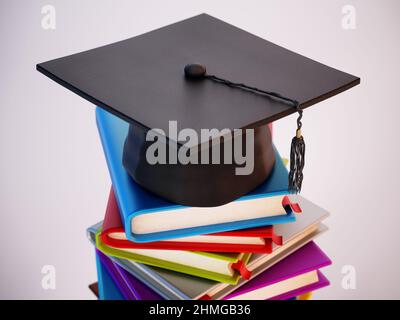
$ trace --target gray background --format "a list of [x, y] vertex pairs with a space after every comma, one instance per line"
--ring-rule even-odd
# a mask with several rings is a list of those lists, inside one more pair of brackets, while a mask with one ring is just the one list
[[[96, 279], [93, 249], [85, 237], [85, 228], [103, 218], [110, 182], [95, 124], [94, 106], [34, 71], [36, 63], [121, 40], [203, 12], [208, 13], [273, 42], [321, 62], [361, 77], [361, 85], [306, 111], [303, 123], [307, 146], [307, 157], [303, 195], [332, 212], [327, 223], [331, 230], [317, 241], [335, 263], [324, 271], [332, 282], [331, 286], [316, 293], [314, 298], [400, 298], [399, 280], [400, 258], [397, 242], [400, 219], [398, 204], [399, 173], [396, 168], [400, 157], [398, 138], [399, 102], [400, 47], [399, 42], [399, 1], [240, 1], [60, 1], [3, 1], [0, 5], [0, 104], [0, 212], [0, 298], [80, 299], [93, 297], [86, 286]], [[283, 156], [287, 156], [295, 127], [295, 116], [276, 122], [274, 139]], [[47, 3], [56, 7], [56, 30], [43, 30], [41, 26], [41, 7]], [[343, 5], [355, 5], [358, 25], [355, 30], [344, 30], [341, 25]], [[54, 265], [56, 269], [56, 290], [44, 290], [41, 285], [43, 265]], [[341, 285], [342, 277], [341, 270], [345, 264], [356, 268], [356, 290], [344, 290]]]

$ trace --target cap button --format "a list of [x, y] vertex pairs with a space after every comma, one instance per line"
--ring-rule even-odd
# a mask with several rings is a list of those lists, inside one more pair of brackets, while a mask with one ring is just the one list
[[199, 79], [204, 78], [204, 77], [206, 73], [206, 67], [200, 64], [189, 64], [184, 67], [184, 71], [185, 77], [189, 78], [190, 79]]

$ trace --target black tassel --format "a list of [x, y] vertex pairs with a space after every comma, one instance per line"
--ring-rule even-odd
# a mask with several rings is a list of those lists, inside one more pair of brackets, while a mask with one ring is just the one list
[[302, 185], [303, 177], [303, 170], [305, 162], [305, 143], [301, 131], [302, 124], [301, 121], [302, 115], [302, 111], [299, 107], [299, 103], [296, 105], [299, 115], [297, 121], [297, 125], [296, 136], [292, 139], [291, 148], [290, 162], [289, 185], [289, 191], [296, 194], [300, 193]]

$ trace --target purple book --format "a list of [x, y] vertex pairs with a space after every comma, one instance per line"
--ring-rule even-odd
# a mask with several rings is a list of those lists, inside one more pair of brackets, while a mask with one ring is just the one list
[[[243, 299], [251, 297], [258, 297], [258, 299], [266, 299], [283, 300], [315, 290], [325, 286], [329, 285], [329, 282], [318, 269], [331, 264], [331, 261], [313, 241], [306, 245], [289, 256], [277, 264], [273, 266], [245, 284], [224, 298], [224, 300], [233, 299]], [[267, 295], [292, 286], [292, 290], [270, 296]], [[276, 288], [280, 284], [287, 283], [287, 287]], [[308, 284], [304, 285], [305, 281]]]
[[330, 283], [328, 279], [319, 271], [317, 271], [318, 277], [318, 282], [288, 292], [274, 297], [268, 300], [287, 300], [307, 293], [312, 292], [324, 287], [328, 286]]
[[163, 298], [144, 284], [122, 268], [117, 264], [115, 263], [100, 251], [96, 249], [96, 253], [98, 256], [102, 265], [106, 270], [111, 277], [123, 296], [127, 300], [164, 300]]

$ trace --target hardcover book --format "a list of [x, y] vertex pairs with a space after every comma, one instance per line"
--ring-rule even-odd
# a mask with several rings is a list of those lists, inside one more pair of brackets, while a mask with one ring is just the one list
[[100, 237], [99, 229], [96, 233], [96, 246], [99, 250], [108, 255], [170, 270], [209, 279], [220, 282], [232, 284], [236, 284], [242, 276], [248, 280], [252, 273], [247, 269], [246, 264], [252, 254], [248, 253], [214, 253], [208, 252], [173, 250], [141, 249], [119, 248], [114, 248], [104, 244]]
[[[100, 275], [106, 272], [109, 276], [114, 284], [118, 289], [122, 296], [126, 300], [163, 300], [163, 298], [140, 281], [126, 271], [98, 250], [96, 250], [96, 259], [99, 259], [100, 263], [100, 270], [97, 271], [100, 272]], [[102, 277], [104, 278], [104, 274]], [[104, 285], [104, 279], [103, 282]]]
[[286, 299], [298, 295], [300, 290], [307, 287], [306, 292], [312, 287], [314, 291], [317, 285], [319, 287], [328, 285], [329, 283], [319, 270], [320, 269], [331, 264], [331, 261], [314, 242], [310, 242], [278, 263], [245, 284], [224, 298], [224, 300], [253, 300], [278, 299]]
[[126, 236], [113, 190], [111, 188], [105, 216], [100, 237], [103, 243], [109, 247], [125, 249], [155, 249], [196, 251], [217, 252], [239, 252], [262, 253], [271, 253], [272, 249], [272, 243], [278, 245], [282, 245], [282, 237], [275, 234], [273, 226], [269, 226], [226, 232], [172, 239], [168, 240], [151, 242], [139, 243], [128, 240]]
[[100, 257], [96, 253], [96, 265], [98, 280], [97, 292], [100, 300], [123, 300], [124, 296], [118, 287], [117, 283], [113, 281], [113, 279], [109, 272], [107, 272], [100, 261]]

